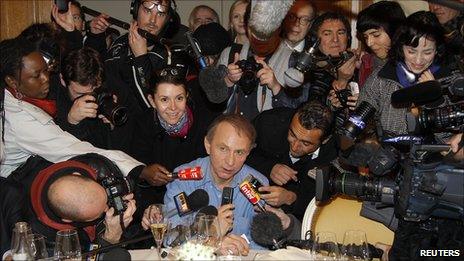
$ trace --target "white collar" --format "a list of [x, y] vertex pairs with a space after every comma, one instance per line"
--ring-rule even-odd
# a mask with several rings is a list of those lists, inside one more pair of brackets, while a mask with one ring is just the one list
[[293, 51], [295, 51], [302, 52], [304, 48], [305, 43], [305, 39], [304, 39], [300, 41], [297, 45], [293, 47], [289, 44], [287, 40], [284, 41], [289, 49]]
[[[312, 155], [311, 159], [313, 160], [317, 158], [318, 158], [320, 150], [320, 146], [318, 149], [311, 154], [309, 154], [307, 155]], [[289, 153], [290, 158], [293, 164], [294, 163], [296, 162], [301, 159], [299, 158], [291, 157], [293, 156]]]

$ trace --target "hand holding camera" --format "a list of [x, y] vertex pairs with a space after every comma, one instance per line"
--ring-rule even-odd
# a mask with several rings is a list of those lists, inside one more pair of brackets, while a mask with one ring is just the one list
[[[121, 226], [121, 221], [119, 215], [114, 215], [115, 211], [114, 207], [110, 207], [106, 212], [105, 219], [105, 223], [106, 229], [103, 238], [108, 242], [113, 244], [119, 242], [121, 236], [123, 232], [123, 228]], [[122, 220], [124, 227], [127, 227], [131, 223], [133, 219], [133, 215], [136, 210], [136, 203], [133, 197], [133, 193], [123, 196], [123, 199], [127, 207], [124, 213], [120, 213], [123, 215]]]
[[261, 86], [262, 85], [267, 85], [267, 86], [273, 93], [273, 95], [277, 95], [280, 91], [282, 87], [276, 78], [273, 69], [263, 60], [257, 60], [257, 63], [262, 65], [262, 68], [256, 73], [256, 77], [259, 78]]
[[110, 25], [110, 24], [106, 19], [110, 18], [109, 17], [107, 14], [103, 14], [103, 13], [98, 16], [93, 18], [90, 23], [89, 25], [90, 29], [90, 32], [93, 34], [97, 34], [104, 33], [106, 30]]
[[80, 97], [74, 100], [73, 104], [69, 112], [68, 111], [68, 115], [67, 119], [70, 124], [76, 125], [86, 118], [93, 118], [97, 117], [97, 114], [98, 106], [96, 102], [96, 98], [92, 95], [88, 94]]
[[240, 58], [239, 53], [235, 53], [234, 60], [232, 63], [227, 66], [227, 74], [225, 77], [226, 86], [231, 87], [237, 82], [241, 79], [243, 72], [241, 68], [238, 63]]
[[[71, 4], [69, 1], [66, 3], [66, 1], [61, 1], [57, 0], [52, 6], [52, 15], [58, 25], [68, 32], [71, 32], [75, 30], [74, 18], [73, 17], [71, 10]], [[68, 4], [67, 5], [67, 9], [62, 6], [66, 4]]]

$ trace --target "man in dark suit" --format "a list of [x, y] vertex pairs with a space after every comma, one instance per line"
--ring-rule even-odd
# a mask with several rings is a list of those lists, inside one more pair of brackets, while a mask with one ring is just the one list
[[298, 219], [302, 220], [306, 207], [315, 194], [315, 179], [312, 169], [326, 164], [337, 157], [336, 143], [330, 135], [333, 116], [330, 109], [316, 101], [312, 101], [295, 110], [287, 108], [277, 108], [262, 113], [255, 119], [254, 124], [257, 131], [257, 145], [249, 157], [248, 164], [267, 176], [270, 180], [270, 186], [261, 187], [262, 198], [271, 206], [280, 207], [287, 213], [295, 215]]

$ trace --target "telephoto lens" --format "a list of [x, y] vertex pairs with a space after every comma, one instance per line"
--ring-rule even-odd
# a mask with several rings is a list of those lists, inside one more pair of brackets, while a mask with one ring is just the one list
[[350, 116], [343, 126], [341, 134], [346, 136], [353, 140], [357, 139], [366, 127], [368, 122], [372, 119], [375, 114], [376, 110], [372, 105], [365, 101], [363, 101]]

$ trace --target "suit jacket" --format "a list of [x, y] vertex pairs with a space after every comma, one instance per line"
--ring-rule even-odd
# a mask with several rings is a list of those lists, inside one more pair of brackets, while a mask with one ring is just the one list
[[315, 196], [315, 180], [308, 176], [308, 171], [316, 167], [325, 165], [337, 157], [337, 147], [334, 139], [332, 137], [320, 147], [318, 158], [312, 159], [312, 155], [307, 155], [292, 163], [289, 152], [289, 144], [287, 139], [288, 131], [292, 118], [297, 110], [283, 107], [263, 112], [253, 121], [257, 132], [257, 145], [248, 158], [248, 164], [268, 177], [270, 181], [271, 185], [275, 185], [270, 178], [270, 173], [274, 165], [280, 163], [288, 166], [297, 171], [298, 182], [291, 180], [282, 187], [293, 192], [297, 195], [296, 201], [291, 205], [285, 205], [282, 207], [285, 212], [295, 215], [298, 219], [302, 220], [306, 208], [310, 201]]

